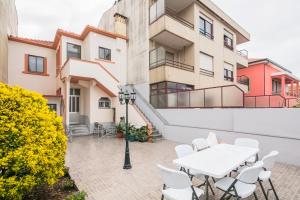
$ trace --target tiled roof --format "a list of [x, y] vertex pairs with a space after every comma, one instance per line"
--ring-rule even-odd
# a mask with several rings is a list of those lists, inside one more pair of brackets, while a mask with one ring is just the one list
[[289, 73], [293, 73], [291, 71], [279, 64], [272, 60], [268, 58], [249, 58], [249, 60], [248, 64], [250, 65], [255, 64], [261, 62], [268, 62], [276, 66]]
[[54, 41], [49, 41], [33, 39], [25, 38], [14, 36], [8, 36], [9, 40], [38, 46], [55, 49], [59, 43], [61, 36], [71, 37], [72, 38], [80, 40], [84, 40], [88, 33], [92, 32], [109, 37], [114, 38], [120, 38], [125, 40], [129, 39], [125, 36], [105, 31], [101, 29], [88, 25], [84, 28], [84, 29], [81, 34], [77, 34], [77, 33], [66, 31], [62, 29], [57, 29], [55, 36]]
[[15, 36], [9, 36], [9, 40], [15, 41], [17, 42], [21, 42], [23, 43], [35, 45], [48, 48], [52, 48], [52, 47], [54, 43], [51, 41], [41, 40], [28, 38], [24, 38]]

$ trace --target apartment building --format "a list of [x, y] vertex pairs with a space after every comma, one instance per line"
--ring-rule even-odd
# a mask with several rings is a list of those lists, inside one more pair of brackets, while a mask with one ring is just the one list
[[[96, 122], [109, 126], [125, 114], [124, 106], [121, 106], [118, 99], [119, 86], [127, 84], [127, 36], [121, 32], [109, 32], [90, 26], [86, 26], [82, 33], [78, 34], [58, 29], [53, 41], [44, 41], [13, 36], [8, 36], [8, 85], [18, 85], [24, 88], [38, 92], [44, 96], [48, 101], [49, 107], [56, 111], [58, 115], [63, 116], [64, 124], [68, 127], [73, 127], [78, 128], [80, 133], [87, 134], [92, 133], [95, 121]], [[146, 125], [147, 123], [143, 117], [134, 107], [130, 107], [130, 121], [137, 125]], [[124, 30], [126, 24], [116, 16], [115, 20], [116, 30]]]
[[[247, 91], [246, 87], [238, 83], [236, 78], [237, 69], [248, 67], [247, 53], [237, 50], [239, 45], [249, 41], [251, 35], [227, 15], [210, 0], [187, 0], [183, 1], [165, 0], [119, 0], [103, 15], [99, 23], [99, 27], [108, 31], [113, 31], [113, 16], [117, 14], [128, 17], [127, 33], [129, 38], [128, 47], [128, 83], [136, 85], [144, 96], [156, 108], [177, 107], [217, 107], [242, 106], [243, 97], [242, 93]], [[184, 91], [198, 91], [193, 93]], [[234, 85], [228, 88], [224, 86]]]
[[249, 68], [238, 69], [238, 81], [242, 84], [249, 86], [249, 91], [245, 95], [245, 107], [292, 107], [297, 104], [297, 98], [299, 98], [299, 86], [300, 78], [296, 77], [290, 70], [283, 66], [268, 58], [261, 59], [249, 59]]
[[17, 35], [18, 31], [18, 19], [17, 12], [15, 4], [15, 0], [1, 0], [0, 3], [0, 55], [0, 81], [3, 82], [7, 83], [8, 69], [8, 62], [7, 58], [8, 52], [8, 40], [7, 35]]

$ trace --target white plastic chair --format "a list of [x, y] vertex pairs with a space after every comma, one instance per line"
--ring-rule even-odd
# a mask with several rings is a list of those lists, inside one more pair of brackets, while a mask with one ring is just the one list
[[[262, 158], [262, 162], [264, 163], [263, 168], [259, 175], [259, 183], [261, 187], [261, 188], [266, 200], [268, 200], [268, 196], [270, 191], [273, 191], [275, 196], [277, 200], [279, 200], [278, 196], [276, 192], [273, 184], [271, 180], [271, 170], [273, 167], [275, 163], [275, 161], [279, 153], [278, 151], [272, 151], [267, 155]], [[266, 192], [263, 186], [262, 182], [264, 182], [265, 181], [269, 181], [271, 187], [272, 188], [268, 190], [266, 194]]]
[[194, 139], [192, 142], [193, 148], [194, 146], [194, 151], [197, 151], [195, 152], [203, 150], [209, 147], [208, 144], [207, 140], [203, 138], [196, 138], [198, 139]]
[[215, 133], [211, 132], [208, 134], [207, 140], [208, 146], [211, 147], [217, 145], [218, 143], [217, 137]]
[[165, 198], [167, 200], [200, 200], [199, 198], [204, 192], [200, 189], [193, 186], [187, 174], [183, 172], [170, 169], [167, 168], [160, 165], [157, 166], [159, 167], [162, 177], [164, 183], [162, 193], [162, 200]]
[[[185, 144], [181, 144], [183, 145], [178, 145], [175, 147], [176, 155], [177, 153], [177, 158], [181, 158], [192, 154], [195, 153], [192, 147], [192, 146]], [[189, 175], [191, 180], [194, 178], [192, 177], [200, 178], [204, 176], [204, 175], [197, 172], [193, 170], [183, 168], [182, 166], [180, 169], [180, 170], [185, 172]], [[214, 193], [213, 189], [210, 183], [207, 180], [202, 184], [197, 187], [205, 186], [203, 185], [208, 184], [209, 187], [213, 195]]]
[[[240, 146], [255, 148], [259, 149], [259, 142], [257, 140], [248, 138], [238, 138], [236, 139], [234, 144]], [[247, 163], [255, 163], [258, 159], [258, 155], [252, 157], [247, 160]]]
[[257, 196], [255, 192], [256, 188], [256, 183], [263, 166], [263, 162], [259, 160], [256, 164], [251, 167], [246, 168], [235, 178], [230, 177], [226, 177], [220, 180], [215, 183], [215, 187], [225, 192], [221, 199], [222, 200], [228, 195], [231, 197], [235, 197], [238, 199], [243, 199], [248, 197], [252, 195], [253, 194], [256, 200], [258, 200]]

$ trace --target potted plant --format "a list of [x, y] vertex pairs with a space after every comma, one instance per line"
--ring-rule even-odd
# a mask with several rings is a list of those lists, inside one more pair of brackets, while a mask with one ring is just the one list
[[116, 137], [119, 138], [124, 138], [124, 128], [120, 122], [116, 127]]
[[128, 132], [129, 132], [128, 136], [128, 140], [131, 142], [137, 141], [136, 140], [136, 135], [137, 129], [133, 126], [135, 125], [129, 125], [128, 128]]
[[145, 142], [149, 139], [148, 138], [147, 126], [142, 126], [142, 127], [137, 129], [136, 133], [136, 137], [137, 141], [141, 142]]

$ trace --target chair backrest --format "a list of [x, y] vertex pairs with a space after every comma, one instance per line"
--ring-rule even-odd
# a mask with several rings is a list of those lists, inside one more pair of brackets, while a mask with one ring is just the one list
[[248, 138], [237, 138], [235, 141], [235, 145], [242, 146], [246, 147], [259, 148], [259, 142], [257, 140]]
[[192, 142], [192, 146], [193, 145], [195, 151], [199, 151], [204, 149], [208, 147], [208, 143], [206, 139], [202, 138], [196, 138], [198, 139], [194, 139]]
[[179, 145], [175, 147], [175, 150], [178, 158], [182, 158], [183, 157], [191, 154], [194, 153], [192, 146], [185, 144], [181, 144], [183, 145]]
[[257, 181], [260, 173], [263, 167], [263, 162], [261, 161], [257, 161], [252, 167], [248, 167], [242, 170], [240, 174], [237, 177], [238, 180], [245, 183], [250, 184], [255, 184]]
[[156, 165], [159, 167], [162, 177], [164, 184], [168, 187], [174, 189], [184, 189], [189, 188], [193, 185], [192, 184], [189, 177], [186, 173], [179, 171], [171, 169], [164, 167], [161, 165]]
[[276, 159], [279, 153], [278, 151], [273, 151], [271, 152], [267, 155], [262, 158], [262, 160], [264, 164], [264, 166], [263, 167], [268, 170], [271, 170], [273, 167]]
[[217, 145], [218, 143], [217, 137], [215, 133], [211, 132], [210, 131], [207, 138], [207, 142], [210, 148], [211, 147]]

